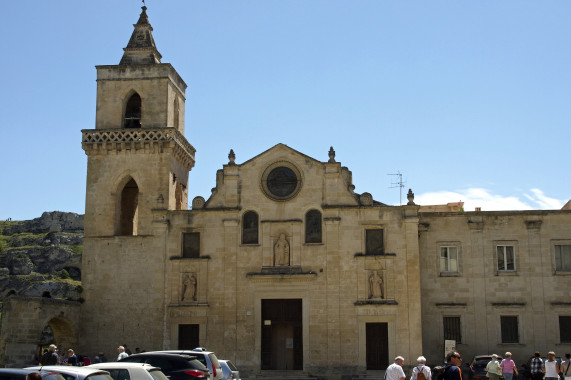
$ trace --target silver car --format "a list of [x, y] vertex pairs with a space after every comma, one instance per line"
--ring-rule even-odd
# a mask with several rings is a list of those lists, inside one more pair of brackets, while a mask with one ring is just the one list
[[122, 362], [107, 362], [105, 363], [99, 363], [90, 365], [84, 368], [92, 368], [101, 369], [109, 372], [110, 376], [115, 380], [169, 380], [160, 368], [144, 363]]
[[239, 371], [233, 363], [229, 360], [218, 359], [221, 366], [223, 374], [223, 380], [240, 380], [240, 376]]
[[54, 366], [39, 366], [29, 367], [25, 368], [38, 371], [46, 371], [55, 372], [60, 374], [67, 380], [113, 380], [109, 373], [109, 372], [99, 369], [86, 367], [68, 366], [60, 366], [56, 365]]

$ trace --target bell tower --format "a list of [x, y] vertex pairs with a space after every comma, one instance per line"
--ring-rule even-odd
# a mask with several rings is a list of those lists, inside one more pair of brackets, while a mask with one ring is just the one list
[[151, 210], [159, 204], [168, 210], [188, 209], [188, 174], [194, 164], [195, 149], [184, 138], [184, 109], [186, 84], [170, 64], [161, 62], [161, 58], [154, 41], [145, 6], [143, 8], [119, 65], [97, 66], [97, 105], [95, 130], [83, 130], [82, 146], [88, 157], [85, 232], [86, 236], [123, 236], [149, 234], [151, 226]]
[[85, 301], [81, 306], [81, 348], [91, 352], [114, 352], [117, 344], [136, 341], [144, 347], [159, 347], [164, 338], [162, 327], [165, 309], [165, 238], [169, 224], [165, 215], [172, 210], [186, 210], [188, 206], [188, 175], [194, 164], [195, 150], [184, 136], [184, 113], [186, 85], [170, 63], [161, 63], [161, 56], [156, 47], [145, 6], [142, 11], [119, 64], [97, 66], [97, 96], [95, 129], [82, 130], [82, 146], [88, 158], [82, 265], [82, 296]]

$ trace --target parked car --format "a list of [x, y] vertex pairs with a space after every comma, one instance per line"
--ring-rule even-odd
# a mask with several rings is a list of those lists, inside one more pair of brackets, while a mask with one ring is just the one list
[[[492, 354], [488, 355], [480, 355], [474, 356], [471, 362], [470, 362], [467, 375], [468, 375], [468, 380], [487, 380], [486, 374], [487, 374], [486, 366], [492, 359]], [[498, 360], [500, 363], [503, 357], [498, 356]]]
[[54, 372], [61, 374], [65, 380], [113, 380], [110, 376], [108, 372], [100, 369], [86, 367], [68, 366], [60, 366], [57, 365], [53, 366], [42, 366], [28, 367], [25, 369], [36, 370], [40, 370]]
[[195, 356], [201, 363], [207, 367], [211, 374], [211, 380], [222, 380], [223, 376], [222, 369], [220, 365], [219, 361], [214, 352], [208, 351], [207, 352], [205, 348], [199, 347], [192, 350], [179, 350], [157, 351], [153, 351], [155, 352], [168, 353], [172, 354], [185, 355], [190, 355]]
[[119, 363], [125, 362], [140, 363], [147, 363], [153, 366], [160, 368], [164, 374], [172, 380], [207, 380], [210, 376], [208, 369], [194, 356], [173, 354], [158, 352], [144, 352], [146, 353], [134, 354], [120, 360]]
[[35, 372], [39, 372], [43, 380], [65, 380], [63, 376], [56, 372], [42, 370], [42, 371], [26, 369], [8, 368], [0, 368], [0, 380], [25, 380], [26, 376], [30, 373]]
[[104, 363], [99, 363], [88, 366], [90, 368], [95, 368], [104, 370], [109, 372], [110, 376], [115, 380], [129, 380], [133, 379], [138, 380], [168, 380], [167, 376], [162, 372], [160, 368], [149, 364], [129, 362], [108, 362]]
[[227, 360], [219, 359], [219, 362], [221, 366], [223, 374], [223, 380], [240, 380], [239, 370], [236, 367], [230, 360]]

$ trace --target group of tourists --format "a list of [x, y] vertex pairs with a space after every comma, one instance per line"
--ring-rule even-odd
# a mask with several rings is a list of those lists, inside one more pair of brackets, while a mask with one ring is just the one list
[[[82, 366], [90, 365], [92, 361], [88, 356], [76, 355], [73, 349], [69, 349], [60, 351], [55, 344], [51, 344], [38, 361], [40, 366], [55, 365]], [[99, 363], [106, 362], [107, 360], [103, 352], [101, 352], [95, 356], [93, 363]]]
[[[420, 355], [417, 359], [418, 365], [413, 368], [410, 380], [462, 380], [462, 371], [461, 371], [462, 357], [458, 352], [454, 351], [446, 354], [446, 365], [432, 369], [426, 366], [426, 358]], [[571, 373], [570, 369], [571, 355], [566, 353], [564, 362], [558, 363], [554, 352], [549, 352], [545, 361], [541, 357], [540, 352], [535, 352], [534, 356], [531, 360], [530, 367], [531, 380], [571, 380]], [[505, 357], [500, 363], [498, 355], [492, 354], [492, 360], [486, 365], [487, 376], [491, 380], [500, 380], [500, 376], [507, 380], [513, 380], [514, 375], [519, 376], [518, 370], [510, 352], [506, 352]], [[385, 372], [385, 380], [405, 380], [406, 377], [403, 369], [404, 359], [402, 356], [397, 356], [393, 364], [388, 367]]]

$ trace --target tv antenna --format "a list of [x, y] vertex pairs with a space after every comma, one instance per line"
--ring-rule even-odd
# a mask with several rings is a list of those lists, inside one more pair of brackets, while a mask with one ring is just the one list
[[405, 186], [405, 181], [404, 183], [402, 179], [402, 175], [399, 170], [398, 172], [393, 174], [388, 174], [389, 176], [393, 176], [397, 177], [396, 182], [392, 182], [390, 187], [388, 188], [394, 188], [398, 187], [399, 189], [399, 206], [403, 205], [402, 204], [402, 191]]

